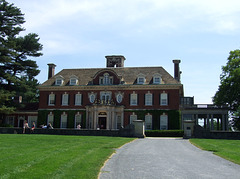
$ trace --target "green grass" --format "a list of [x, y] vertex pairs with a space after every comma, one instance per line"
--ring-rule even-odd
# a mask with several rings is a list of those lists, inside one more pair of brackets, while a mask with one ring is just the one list
[[240, 140], [230, 140], [212, 139], [190, 139], [190, 142], [196, 146], [204, 150], [211, 151], [215, 154], [219, 156], [235, 163], [240, 164]]
[[78, 136], [68, 136], [46, 135], [30, 135], [0, 134], [0, 179], [9, 178], [57, 178], [55, 179], [64, 178], [77, 178], [86, 179], [97, 178], [100, 169], [111, 154], [118, 148], [124, 144], [133, 140], [129, 138], [112, 137]]

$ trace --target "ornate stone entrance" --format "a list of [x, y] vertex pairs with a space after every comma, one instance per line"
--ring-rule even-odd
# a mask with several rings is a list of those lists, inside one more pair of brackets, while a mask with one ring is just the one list
[[94, 105], [86, 106], [86, 128], [89, 129], [103, 129], [112, 130], [119, 129], [121, 125], [122, 126], [123, 126], [124, 116], [124, 106], [109, 105], [99, 104], [92, 104]]

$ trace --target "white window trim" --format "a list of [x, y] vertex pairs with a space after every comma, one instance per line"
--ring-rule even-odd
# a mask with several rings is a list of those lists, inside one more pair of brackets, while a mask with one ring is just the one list
[[[146, 81], [145, 76], [146, 75], [140, 74], [139, 74], [137, 78], [137, 84], [145, 84]], [[143, 80], [140, 80], [141, 79]]]
[[145, 106], [152, 106], [153, 104], [153, 97], [152, 93], [148, 92], [149, 93], [145, 94]]
[[[49, 98], [48, 105], [50, 106], [54, 106], [55, 104], [56, 99], [56, 95], [52, 93], [48, 95], [50, 96], [47, 98]], [[52, 102], [53, 100], [53, 104]]]
[[[168, 114], [167, 116], [164, 112], [163, 115], [160, 116], [160, 130], [168, 130]], [[165, 125], [162, 123], [167, 123]], [[165, 120], [167, 121], [162, 121]]]
[[[161, 76], [162, 75], [154, 75], [153, 78], [153, 84], [161, 84], [162, 81]], [[156, 78], [159, 78], [159, 81], [156, 81]]]
[[130, 105], [133, 106], [137, 106], [138, 100], [138, 96], [135, 92], [131, 94], [130, 95]]
[[[67, 122], [67, 117], [68, 117], [66, 113], [64, 112], [61, 116], [60, 128], [67, 128], [67, 124], [68, 120]], [[66, 127], [63, 127], [62, 123], [64, 122], [66, 123]], [[64, 121], [63, 122], [63, 120], [64, 120]], [[65, 121], [65, 120], [66, 120], [66, 121]]]
[[137, 116], [134, 112], [131, 116], [130, 114], [130, 123], [131, 125], [133, 121], [136, 120], [137, 120]]
[[[77, 125], [80, 124], [81, 126], [82, 120], [82, 116], [79, 112], [75, 115], [74, 128], [77, 128]], [[78, 121], [77, 120], [79, 116], [80, 118], [80, 122]]]
[[50, 122], [53, 127], [54, 121], [54, 115], [52, 113], [51, 111], [48, 115], [47, 126]]
[[160, 105], [163, 106], [168, 106], [168, 94], [164, 92], [162, 94], [161, 92], [160, 99]]
[[[145, 116], [145, 130], [152, 130], [152, 115], [148, 114], [146, 115]], [[148, 124], [150, 127], [151, 128], [148, 128]]]
[[82, 104], [82, 94], [81, 93], [77, 93], [76, 95], [75, 93], [75, 106], [81, 106]]
[[62, 95], [62, 106], [68, 106], [69, 104], [68, 105], [69, 99], [69, 94], [65, 93], [63, 94]]
[[[60, 86], [63, 85], [63, 81], [64, 81], [62, 76], [60, 75], [58, 76], [57, 76], [55, 80], [55, 84], [56, 86]], [[61, 81], [60, 82], [60, 83], [57, 82]]]

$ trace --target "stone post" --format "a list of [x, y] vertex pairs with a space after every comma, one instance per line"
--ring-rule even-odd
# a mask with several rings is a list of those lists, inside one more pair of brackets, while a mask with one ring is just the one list
[[143, 138], [145, 137], [145, 132], [144, 121], [142, 120], [135, 120], [134, 119], [133, 124], [135, 128], [134, 137]]

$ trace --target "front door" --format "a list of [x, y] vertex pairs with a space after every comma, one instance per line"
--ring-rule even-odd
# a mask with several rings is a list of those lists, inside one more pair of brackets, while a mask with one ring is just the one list
[[100, 130], [101, 129], [106, 129], [106, 117], [99, 117], [99, 122], [98, 122]]

